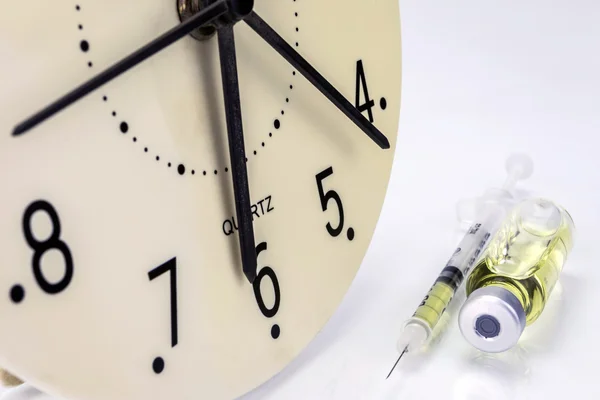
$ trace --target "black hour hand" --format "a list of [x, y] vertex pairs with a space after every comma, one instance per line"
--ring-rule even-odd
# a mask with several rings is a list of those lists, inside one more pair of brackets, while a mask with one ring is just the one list
[[240, 249], [243, 271], [251, 284], [256, 277], [257, 260], [249, 189], [247, 172], [240, 100], [233, 25], [226, 25], [218, 29], [218, 40], [224, 96], [229, 147], [235, 202], [236, 213], [238, 221]]

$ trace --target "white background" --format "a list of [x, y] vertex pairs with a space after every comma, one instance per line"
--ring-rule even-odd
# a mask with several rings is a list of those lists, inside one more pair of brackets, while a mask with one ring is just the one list
[[[355, 281], [342, 304], [323, 331], [289, 367], [243, 399], [449, 399], [462, 400], [563, 399], [600, 399], [599, 356], [600, 265], [595, 257], [600, 219], [600, 116], [600, 0], [400, 0], [403, 40], [403, 95], [398, 146], [389, 191], [373, 241]], [[538, 322], [527, 330], [519, 346], [504, 354], [487, 356], [474, 350], [461, 337], [454, 318], [444, 338], [425, 359], [405, 360], [388, 381], [384, 379], [397, 356], [395, 344], [403, 320], [411, 315], [452, 252], [460, 236], [454, 210], [457, 199], [478, 195], [487, 187], [503, 183], [505, 157], [513, 151], [525, 151], [535, 160], [535, 173], [521, 188], [556, 201], [568, 208], [577, 226], [576, 243], [551, 302]]]
[[[243, 399], [458, 399], [600, 399], [599, 348], [600, 266], [594, 252], [599, 250], [600, 204], [600, 0], [400, 0], [403, 44], [403, 95], [397, 152], [387, 197], [373, 241], [355, 281], [337, 313], [310, 346], [287, 369]], [[479, 195], [486, 187], [502, 184], [504, 177], [504, 159], [513, 151], [525, 151], [535, 160], [535, 174], [520, 186], [532, 194], [547, 197], [568, 208], [578, 228], [574, 249], [565, 267], [558, 287], [541, 319], [527, 329], [518, 348], [502, 355], [486, 356], [475, 351], [462, 339], [454, 318], [442, 342], [421, 363], [407, 362], [386, 382], [385, 377], [397, 357], [395, 343], [403, 320], [411, 315], [460, 240], [454, 209], [457, 199]]]

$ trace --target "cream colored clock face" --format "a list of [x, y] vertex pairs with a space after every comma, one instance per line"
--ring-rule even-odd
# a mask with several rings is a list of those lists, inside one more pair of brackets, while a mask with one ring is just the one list
[[232, 398], [251, 390], [281, 370], [311, 341], [336, 309], [362, 261], [378, 219], [387, 186], [396, 142], [400, 105], [401, 55], [398, 1], [330, 0], [256, 1], [254, 10], [388, 137], [391, 148], [383, 151], [242, 21], [235, 26], [237, 55], [248, 172], [258, 256], [258, 284], [250, 285], [241, 271], [216, 37], [202, 42], [188, 36], [78, 101], [21, 137], [10, 136], [17, 123], [180, 22], [175, 0], [92, 0], [28, 1], [0, 0], [0, 188], [0, 295], [0, 365], [48, 393], [70, 399], [98, 400]]

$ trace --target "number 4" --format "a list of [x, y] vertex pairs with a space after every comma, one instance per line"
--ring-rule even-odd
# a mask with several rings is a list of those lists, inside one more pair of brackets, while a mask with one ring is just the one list
[[[367, 110], [368, 112], [369, 121], [373, 124], [374, 120], [372, 109], [375, 104], [374, 100], [370, 99], [368, 91], [364, 69], [362, 60], [357, 60], [356, 85], [356, 97], [355, 106], [361, 113]], [[364, 94], [365, 102], [361, 105], [361, 87]]]

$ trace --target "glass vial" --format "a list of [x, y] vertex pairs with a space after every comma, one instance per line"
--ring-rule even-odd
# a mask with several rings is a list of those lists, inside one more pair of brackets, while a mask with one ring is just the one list
[[565, 209], [548, 200], [536, 198], [524, 201], [515, 206], [494, 236], [485, 252], [467, 279], [466, 290], [468, 297], [459, 314], [459, 326], [464, 337], [475, 347], [485, 352], [501, 352], [507, 350], [515, 345], [526, 325], [533, 323], [541, 314], [558, 278], [573, 244], [574, 224], [572, 218]]

